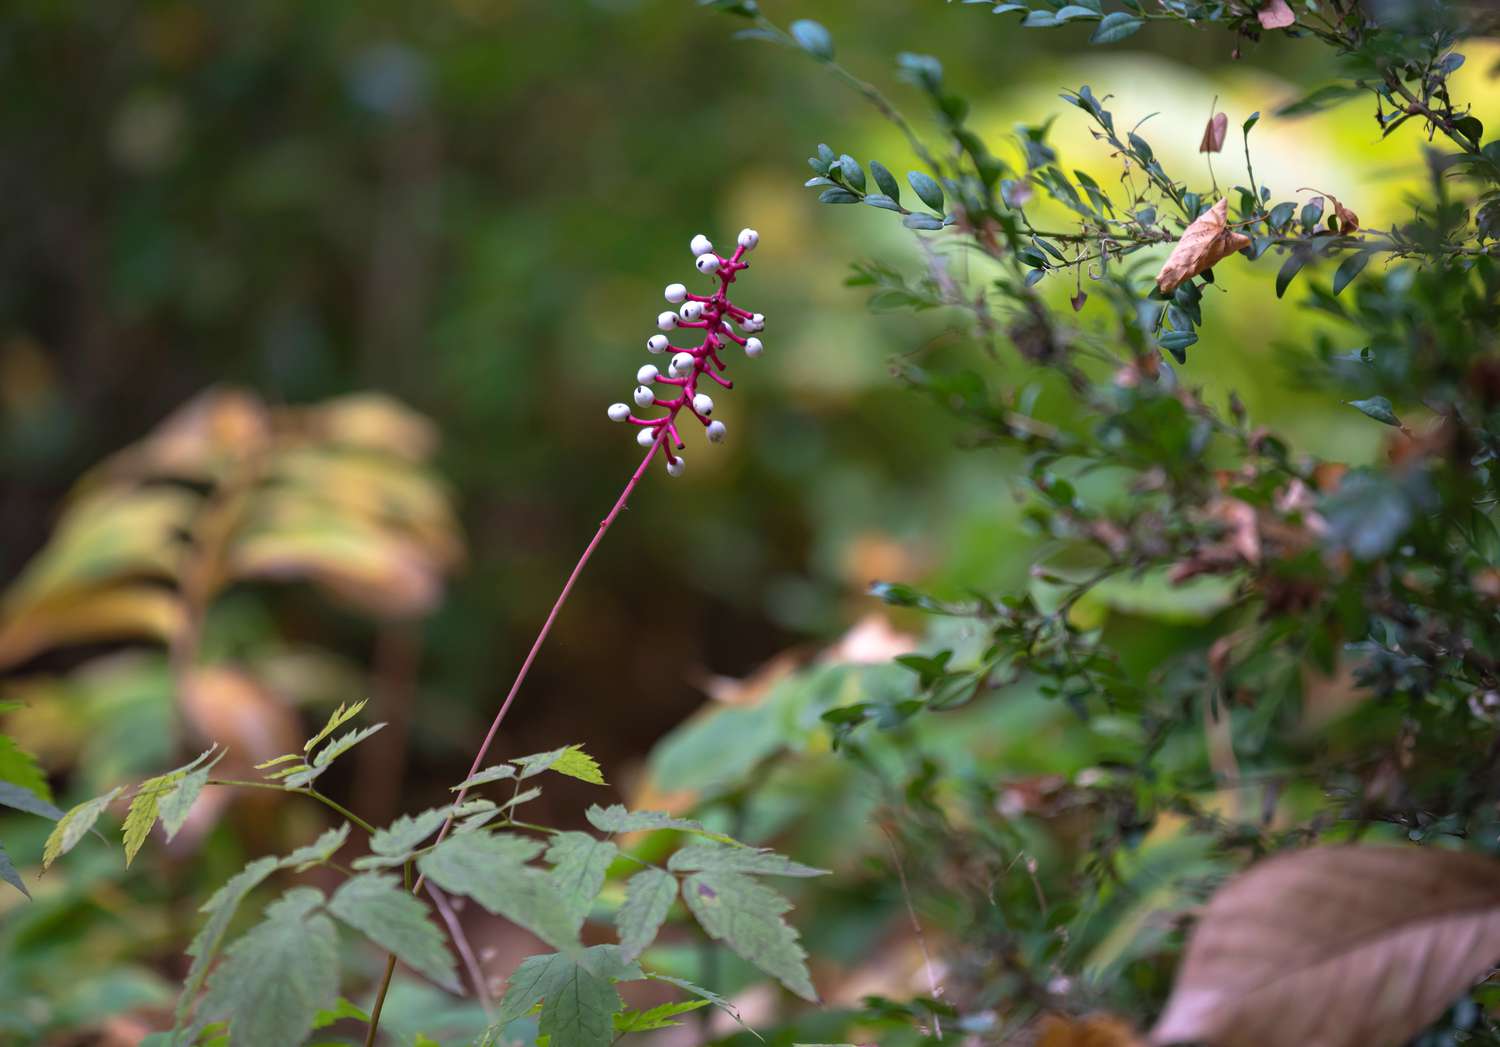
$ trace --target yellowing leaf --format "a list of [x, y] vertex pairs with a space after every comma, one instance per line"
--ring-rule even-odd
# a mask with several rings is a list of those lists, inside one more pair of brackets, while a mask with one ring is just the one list
[[317, 436], [336, 444], [381, 452], [412, 461], [426, 460], [435, 451], [438, 443], [437, 431], [432, 422], [390, 397], [376, 393], [361, 393], [340, 397], [301, 412], [310, 430]]
[[1157, 286], [1164, 295], [1170, 293], [1186, 281], [1212, 267], [1225, 257], [1250, 245], [1250, 238], [1227, 227], [1227, 198], [1223, 198], [1189, 225], [1156, 277]]
[[1216, 1047], [1259, 1047], [1269, 1044], [1317, 1044], [1321, 1047], [1398, 1047], [1439, 1017], [1458, 995], [1490, 972], [1500, 951], [1500, 862], [1482, 855], [1431, 848], [1350, 846], [1312, 848], [1269, 858], [1228, 883], [1209, 902], [1191, 936], [1168, 1005], [1150, 1037], [1156, 1045], [1198, 1040]]
[[144, 585], [119, 585], [100, 588], [68, 589], [32, 603], [0, 625], [0, 667], [14, 666], [44, 651], [68, 645], [138, 637], [167, 642], [181, 629], [184, 617], [179, 597], [166, 589]]
[[107, 806], [123, 791], [123, 787], [116, 787], [107, 793], [79, 804], [66, 812], [54, 828], [45, 843], [43, 854], [43, 867], [48, 867], [59, 857], [72, 849], [92, 827]]

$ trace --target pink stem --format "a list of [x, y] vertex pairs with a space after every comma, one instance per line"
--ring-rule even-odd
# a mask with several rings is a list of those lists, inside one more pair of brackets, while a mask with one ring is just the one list
[[474, 986], [477, 997], [488, 1019], [493, 1019], [493, 1003], [480, 964], [465, 934], [455, 911], [444, 893], [434, 884], [428, 883], [426, 888], [457, 949]]

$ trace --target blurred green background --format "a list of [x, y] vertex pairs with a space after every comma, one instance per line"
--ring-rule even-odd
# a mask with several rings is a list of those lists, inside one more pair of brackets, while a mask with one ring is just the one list
[[[1008, 369], [949, 331], [953, 317], [872, 314], [843, 282], [850, 261], [874, 256], [915, 271], [923, 264], [913, 236], [875, 209], [819, 207], [801, 184], [818, 141], [903, 172], [914, 165], [891, 126], [803, 55], [730, 36], [741, 24], [684, 0], [147, 2], [12, 0], [0, 22], [0, 570], [11, 579], [45, 541], [64, 495], [82, 473], [210, 385], [245, 386], [273, 404], [305, 404], [359, 389], [385, 391], [433, 419], [443, 438], [436, 469], [451, 483], [470, 551], [437, 613], [400, 633], [412, 676], [410, 752], [390, 752], [382, 803], [420, 807], [460, 774], [565, 576], [638, 460], [639, 448], [603, 411], [629, 392], [667, 282], [695, 280], [687, 240], [699, 231], [725, 245], [747, 224], [763, 236], [735, 299], [769, 316], [762, 359], [731, 361], [736, 390], [717, 399], [731, 438], [711, 449], [694, 433], [680, 481], [653, 470], [587, 572], [528, 683], [500, 746], [508, 756], [582, 740], [621, 786], [656, 739], [700, 705], [711, 676], [742, 676], [791, 645], [830, 642], [872, 608], [863, 591], [873, 578], [993, 592], [1024, 585], [1035, 547], [1022, 528], [1005, 457], [963, 450], [957, 424], [891, 379], [891, 357], [919, 351], [927, 365]], [[817, 18], [832, 30], [842, 63], [878, 84], [921, 125], [921, 101], [892, 72], [899, 50], [940, 55], [953, 86], [977, 101], [977, 125], [998, 148], [1018, 124], [1057, 118], [1051, 138], [1067, 164], [1112, 180], [1112, 162], [1056, 92], [1089, 82], [1127, 126], [1153, 112], [1150, 139], [1171, 170], [1202, 171], [1196, 148], [1215, 96], [1234, 127], [1324, 82], [1323, 54], [1284, 40], [1256, 45], [1155, 25], [1114, 49], [1085, 48], [1089, 26], [1021, 33], [1013, 17], [931, 0], [767, 2], [772, 19]], [[1184, 380], [1241, 393], [1255, 417], [1317, 450], [1355, 462], [1377, 453], [1380, 433], [1356, 412], [1288, 393], [1276, 347], [1325, 323], [1274, 302], [1271, 266], [1234, 278], [1237, 309], [1214, 309]], [[1257, 178], [1285, 199], [1304, 184], [1339, 196], [1371, 227], [1401, 219], [1403, 192], [1421, 179], [1410, 148], [1383, 149], [1362, 101], [1306, 120], [1263, 119], [1253, 137]], [[380, 665], [382, 628], [329, 605], [312, 588], [246, 589], [216, 613], [275, 623], [286, 641], [338, 651], [354, 666]], [[1497, 111], [1496, 47], [1472, 49], [1455, 85], [1486, 120]], [[1221, 186], [1244, 179], [1236, 130], [1214, 167]], [[82, 657], [65, 651], [11, 670], [14, 678], [64, 669]]]

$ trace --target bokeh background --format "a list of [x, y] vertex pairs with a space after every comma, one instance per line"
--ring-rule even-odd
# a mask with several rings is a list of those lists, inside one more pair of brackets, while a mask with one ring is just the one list
[[[452, 492], [467, 550], [433, 614], [418, 618], [351, 614], [313, 586], [241, 585], [216, 607], [208, 629], [231, 648], [264, 636], [327, 656], [330, 694], [376, 695], [376, 716], [403, 723], [331, 787], [377, 820], [436, 799], [458, 778], [571, 565], [638, 460], [638, 447], [603, 411], [628, 393], [666, 283], [694, 278], [686, 243], [698, 231], [726, 244], [743, 225], [763, 234], [737, 300], [769, 315], [764, 357], [732, 364], [737, 389], [718, 399], [731, 439], [712, 450], [694, 436], [682, 480], [653, 471], [585, 574], [507, 725], [503, 755], [584, 741], [624, 795], [654, 742], [701, 705], [717, 677], [744, 677], [783, 651], [829, 645], [874, 609], [864, 590], [874, 578], [993, 593], [1024, 585], [1034, 546], [1022, 527], [1005, 457], [964, 450], [956, 423], [891, 378], [891, 358], [916, 351], [928, 365], [1001, 367], [950, 331], [954, 318], [872, 313], [844, 282], [851, 260], [874, 257], [917, 270], [916, 240], [886, 213], [822, 206], [801, 185], [817, 142], [903, 171], [914, 165], [891, 126], [803, 55], [731, 36], [740, 23], [682, 0], [153, 2], [13, 0], [0, 24], [0, 577], [13, 580], [47, 540], [68, 492], [85, 472], [210, 387], [243, 387], [273, 405], [304, 405], [363, 390], [388, 394], [431, 419], [442, 439], [433, 466]], [[1233, 127], [1324, 82], [1323, 56], [1285, 41], [1257, 44], [1156, 26], [1109, 50], [1087, 47], [1088, 26], [1027, 32], [985, 8], [914, 0], [766, 2], [772, 19], [817, 18], [832, 30], [842, 63], [883, 87], [921, 126], [922, 101], [893, 75], [897, 51], [936, 53], [993, 143], [1055, 116], [1051, 139], [1069, 165], [1109, 179], [1112, 164], [1057, 92], [1089, 82], [1127, 127], [1138, 119], [1170, 171], [1204, 171], [1195, 150], [1215, 98]], [[1319, 323], [1272, 301], [1272, 268], [1235, 278], [1238, 308], [1212, 311], [1186, 380], [1240, 393], [1258, 419], [1348, 461], [1375, 454], [1379, 433], [1355, 412], [1288, 395], [1277, 346]], [[1411, 149], [1383, 150], [1362, 101], [1307, 120], [1264, 118], [1252, 137], [1257, 177], [1284, 198], [1300, 185], [1335, 193], [1374, 227], [1402, 218], [1404, 191], [1422, 177]], [[72, 766], [96, 720], [37, 728], [59, 795], [78, 799]], [[16, 695], [118, 645], [45, 652], [5, 671]], [[1474, 49], [1457, 79], [1460, 91], [1494, 114], [1496, 49]], [[1238, 133], [1214, 167], [1221, 186], [1244, 180]], [[163, 924], [117, 930], [168, 938], [193, 917], [190, 904]], [[549, 793], [557, 821], [576, 820], [579, 790]], [[168, 737], [167, 748], [192, 755], [195, 740]]]

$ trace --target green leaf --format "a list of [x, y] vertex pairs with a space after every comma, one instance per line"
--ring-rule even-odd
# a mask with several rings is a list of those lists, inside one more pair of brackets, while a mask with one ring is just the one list
[[65, 816], [63, 811], [47, 801], [29, 788], [6, 781], [0, 781], [0, 806], [5, 806], [17, 810], [47, 818], [55, 822]]
[[945, 199], [943, 190], [940, 184], [928, 174], [918, 171], [909, 171], [908, 176], [908, 182], [921, 200], [935, 212], [942, 213], [944, 208]]
[[301, 1042], [312, 1029], [318, 1011], [336, 996], [338, 989], [338, 961], [337, 932], [331, 920], [317, 911], [323, 904], [323, 894], [314, 888], [294, 887], [269, 907], [264, 920], [232, 945], [210, 982], [202, 1007], [204, 1017], [227, 1020], [234, 1047], [280, 1047]]
[[1259, 111], [1255, 111], [1247, 118], [1242, 125], [1242, 133], [1247, 136], [1250, 131], [1258, 122], [1261, 115]]
[[385, 873], [366, 873], [349, 878], [335, 893], [327, 906], [333, 915], [364, 935], [387, 952], [395, 954], [403, 963], [451, 992], [460, 992], [454, 961], [448, 951], [444, 934], [428, 918], [426, 906], [402, 886], [397, 876]]
[[680, 1026], [681, 1022], [671, 1020], [677, 1017], [709, 1005], [710, 1001], [703, 999], [664, 1003], [645, 1011], [628, 1010], [614, 1016], [614, 1027], [617, 1034], [645, 1032]]
[[772, 851], [740, 846], [729, 847], [710, 844], [695, 844], [678, 850], [669, 858], [668, 867], [674, 871], [720, 871], [804, 877], [827, 875], [829, 871], [799, 864]]
[[465, 790], [480, 785], [516, 777], [517, 772], [516, 768], [507, 763], [494, 765], [478, 772], [457, 785], [450, 787], [450, 791], [456, 791]]
[[829, 204], [851, 204], [860, 202], [860, 197], [846, 189], [836, 187], [823, 190], [818, 197], [820, 203]]
[[1305, 265], [1311, 256], [1307, 253], [1295, 249], [1290, 255], [1277, 273], [1275, 284], [1276, 296], [1281, 298], [1295, 277]]
[[634, 959], [653, 943], [677, 895], [677, 880], [671, 874], [653, 867], [648, 867], [633, 875], [626, 883], [626, 897], [615, 917], [622, 955], [628, 959]]
[[872, 159], [868, 164], [870, 173], [881, 192], [892, 200], [899, 204], [901, 194], [899, 184], [890, 171], [884, 165]]
[[337, 758], [384, 727], [386, 723], [378, 723], [345, 733], [318, 751], [311, 763], [296, 769], [295, 772], [285, 777], [283, 784], [290, 789], [305, 788], [322, 775]]
[[858, 162], [848, 154], [842, 154], [838, 163], [839, 169], [846, 183], [859, 192], [863, 192], [867, 184], [864, 172]]
[[186, 775], [171, 789], [160, 798], [159, 814], [169, 842], [181, 830], [189, 815], [191, 808], [206, 786], [212, 766], [200, 768]]
[[728, 1015], [759, 1040], [764, 1040], [758, 1033], [746, 1026], [737, 1008], [726, 998], [712, 991], [684, 979], [650, 971], [646, 976], [650, 980], [668, 983], [706, 1001]]
[[1111, 44], [1129, 37], [1144, 25], [1144, 20], [1124, 12], [1112, 12], [1104, 17], [1089, 39], [1092, 44]]
[[124, 790], [118, 786], [109, 792], [84, 802], [68, 810], [58, 822], [46, 841], [43, 853], [43, 867], [48, 867], [60, 856], [70, 851], [93, 826], [106, 807]]
[[915, 213], [904, 217], [903, 224], [908, 228], [926, 231], [935, 231], [943, 228], [943, 221], [927, 214]]
[[553, 865], [551, 877], [574, 920], [575, 929], [581, 926], [604, 884], [608, 868], [618, 855], [618, 849], [613, 843], [582, 832], [562, 832], [552, 836], [545, 859]]
[[607, 785], [598, 763], [579, 746], [575, 745], [567, 747], [548, 769], [556, 773], [562, 774], [595, 785]]
[[[154, 826], [163, 797], [175, 791], [177, 786], [190, 772], [194, 772], [219, 749], [213, 745], [189, 763], [141, 783], [132, 798], [123, 826], [125, 862], [128, 867]], [[203, 768], [202, 782], [206, 784], [207, 773], [225, 754], [220, 750], [218, 755]], [[174, 806], [174, 818], [179, 817], [178, 828], [186, 818], [187, 810]], [[190, 808], [192, 798], [187, 801]]]
[[0, 879], [14, 887], [29, 899], [31, 897], [19, 873], [2, 844], [0, 844]]
[[540, 1035], [551, 1037], [550, 1047], [605, 1047], [614, 1040], [613, 1015], [623, 1006], [612, 981], [643, 977], [638, 968], [622, 962], [615, 946], [596, 946], [573, 955], [559, 953], [529, 957], [520, 964], [512, 976], [491, 1033], [499, 1033], [506, 1025], [530, 1012], [539, 1002], [542, 1006], [538, 1027]]
[[549, 770], [597, 785], [606, 784], [598, 764], [576, 744], [558, 749], [515, 759], [511, 762], [517, 765], [519, 778], [525, 779]]
[[51, 792], [45, 775], [34, 757], [23, 749], [8, 736], [0, 734], [0, 784], [9, 784], [20, 787], [45, 800], [51, 800]]
[[349, 823], [345, 822], [322, 833], [314, 842], [296, 849], [279, 861], [278, 866], [300, 872], [314, 865], [325, 863], [340, 849], [347, 840], [351, 830]]
[[340, 997], [333, 1008], [319, 1010], [315, 1016], [313, 1024], [313, 1030], [323, 1029], [338, 1021], [347, 1019], [359, 1021], [368, 1024], [370, 1017], [368, 1013], [344, 997]]
[[888, 196], [880, 193], [867, 194], [863, 199], [863, 202], [870, 206], [882, 209], [899, 212], [901, 208], [897, 202]]
[[1078, 4], [1070, 4], [1059, 9], [1054, 16], [1059, 23], [1063, 23], [1077, 19], [1090, 20], [1100, 18], [1100, 12]]
[[1348, 405], [1354, 407], [1370, 418], [1394, 427], [1400, 427], [1401, 423], [1394, 411], [1391, 402], [1385, 396], [1375, 396], [1366, 399], [1347, 401]]
[[708, 830], [698, 821], [676, 817], [666, 812], [656, 811], [630, 811], [622, 805], [616, 804], [605, 809], [593, 804], [585, 812], [586, 819], [598, 830], [610, 833], [623, 833], [660, 830], [676, 830], [695, 833], [726, 843], [735, 843], [732, 838]]
[[452, 806], [427, 809], [415, 815], [402, 815], [385, 828], [377, 829], [370, 839], [370, 848], [375, 854], [403, 860], [430, 836], [437, 831], [454, 810]]
[[1351, 254], [1345, 258], [1336, 271], [1333, 279], [1332, 292], [1336, 296], [1363, 271], [1375, 252], [1361, 251]]
[[825, 61], [830, 60], [834, 57], [833, 41], [827, 29], [818, 22], [808, 19], [802, 19], [792, 22], [789, 28], [791, 35], [800, 47], [813, 56]]
[[193, 958], [179, 1001], [177, 1012], [179, 1022], [183, 1019], [219, 948], [238, 907], [253, 889], [266, 879], [279, 865], [278, 858], [267, 856], [252, 862], [219, 888], [201, 908], [209, 917], [187, 948], [187, 954]]
[[704, 871], [689, 876], [682, 884], [683, 897], [700, 925], [709, 936], [726, 944], [737, 954], [780, 982], [797, 995], [811, 1002], [818, 1002], [796, 931], [780, 917], [792, 907], [790, 902], [776, 891], [738, 872]]
[[505, 917], [559, 949], [576, 945], [578, 931], [568, 904], [547, 873], [523, 864], [541, 852], [541, 843], [511, 834], [476, 832], [451, 837], [417, 860], [421, 872], [447, 891], [469, 897], [491, 912]]
[[[326, 722], [323, 728], [305, 742], [303, 752], [308, 754], [321, 742], [332, 734], [336, 729], [355, 716], [364, 708], [368, 699], [357, 702], [352, 706], [346, 707], [342, 702]], [[263, 767], [287, 758], [283, 757], [259, 766]]]

